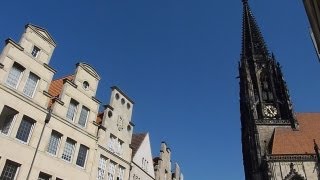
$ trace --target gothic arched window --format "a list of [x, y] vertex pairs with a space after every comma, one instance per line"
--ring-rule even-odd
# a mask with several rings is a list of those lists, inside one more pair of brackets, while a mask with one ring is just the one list
[[273, 96], [270, 78], [265, 72], [262, 72], [260, 75], [260, 81], [262, 97], [263, 100], [269, 102], [267, 101], [272, 101], [274, 99]]
[[299, 174], [297, 172], [294, 168], [294, 164], [292, 163], [290, 163], [290, 171], [288, 175], [283, 179], [286, 180], [305, 180], [305, 178]]

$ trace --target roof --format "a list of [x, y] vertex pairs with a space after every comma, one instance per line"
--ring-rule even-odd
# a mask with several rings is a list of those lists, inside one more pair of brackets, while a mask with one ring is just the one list
[[282, 155], [289, 154], [287, 155], [300, 154], [315, 154], [314, 148], [314, 144], [313, 140], [315, 140], [317, 144], [320, 144], [320, 113], [298, 113], [296, 116], [299, 123], [299, 127], [298, 130], [294, 130], [291, 128], [287, 128], [283, 127], [275, 129], [272, 147], [272, 155]]
[[[68, 76], [54, 80], [51, 83], [49, 89], [49, 94], [53, 96], [54, 97], [58, 97], [60, 94], [63, 87], [64, 81], [66, 79], [70, 80], [71, 81], [73, 80], [74, 76], [75, 75], [70, 75]], [[49, 108], [52, 105], [53, 101], [51, 100], [49, 104]]]
[[101, 124], [103, 119], [104, 113], [105, 112], [100, 112], [97, 116], [96, 122], [97, 124]]
[[141, 145], [147, 134], [148, 133], [136, 133], [138, 134], [133, 134], [132, 137], [131, 145], [132, 149], [132, 156], [134, 156], [138, 150]]

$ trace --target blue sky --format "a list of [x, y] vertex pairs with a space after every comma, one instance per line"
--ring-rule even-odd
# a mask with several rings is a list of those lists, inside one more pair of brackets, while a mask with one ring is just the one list
[[[12, 0], [2, 2], [1, 15], [0, 39], [5, 40], [8, 36], [18, 41], [26, 23], [31, 23], [47, 28], [58, 44], [50, 64], [58, 71], [55, 78], [73, 73], [76, 62], [84, 61], [95, 67], [102, 77], [97, 96], [105, 105], [109, 102], [110, 86], [117, 85], [135, 101], [133, 120], [135, 124], [135, 132], [144, 132], [149, 131], [154, 155], [158, 155], [161, 141], [165, 140], [172, 150], [172, 159], [179, 162], [186, 179], [192, 180], [231, 179], [244, 179], [240, 135], [239, 94], [237, 65], [240, 55], [241, 46], [242, 4], [240, 0], [229, 1], [195, 0], [91, 0], [65, 1], [49, 0], [45, 1], [35, 0], [22, 1]], [[319, 97], [320, 87], [319, 83], [320, 67], [308, 31], [308, 24], [302, 1], [282, 0], [251, 0], [250, 4], [270, 50], [275, 53], [277, 60], [281, 63], [290, 91], [296, 112], [310, 112], [319, 111], [320, 104]]]

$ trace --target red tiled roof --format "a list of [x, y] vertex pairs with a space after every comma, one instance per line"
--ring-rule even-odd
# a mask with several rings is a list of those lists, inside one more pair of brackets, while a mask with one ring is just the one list
[[[74, 77], [74, 75], [70, 75], [68, 76], [54, 80], [51, 83], [48, 91], [50, 95], [52, 95], [54, 97], [58, 97], [60, 94], [63, 87], [63, 83], [64, 79], [68, 79], [68, 80], [72, 81]], [[49, 108], [52, 105], [53, 101], [51, 100], [49, 104]]]
[[103, 115], [104, 117], [104, 112], [100, 112], [97, 116], [96, 122], [97, 124], [101, 124], [102, 123]]
[[292, 128], [285, 128], [283, 127], [275, 129], [272, 148], [272, 155], [299, 154], [315, 154], [314, 148], [314, 144], [313, 139], [315, 139], [317, 144], [320, 144], [320, 113], [298, 113], [296, 116], [299, 123], [299, 127], [298, 130], [292, 130]]
[[141, 133], [137, 134], [133, 134], [132, 137], [131, 145], [132, 149], [132, 156], [134, 156], [141, 145], [147, 134], [145, 133]]

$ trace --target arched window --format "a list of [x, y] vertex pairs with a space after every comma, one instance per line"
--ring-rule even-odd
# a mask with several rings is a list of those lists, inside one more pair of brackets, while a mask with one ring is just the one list
[[292, 163], [290, 163], [290, 171], [288, 175], [283, 179], [286, 180], [305, 180], [305, 178], [299, 174], [298, 173], [294, 168], [294, 164]]
[[262, 98], [263, 100], [269, 102], [267, 101], [272, 101], [274, 99], [272, 91], [270, 77], [264, 72], [263, 71], [260, 75], [260, 83], [262, 95]]

